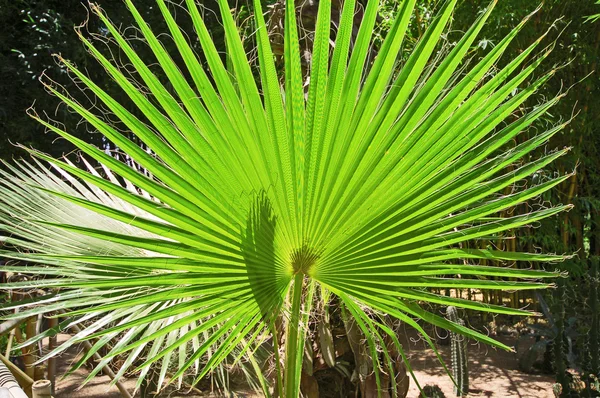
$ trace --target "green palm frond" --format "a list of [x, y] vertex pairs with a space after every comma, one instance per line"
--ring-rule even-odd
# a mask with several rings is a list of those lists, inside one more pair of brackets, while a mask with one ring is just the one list
[[[10, 173], [0, 171], [3, 181], [0, 191], [2, 195], [3, 229], [14, 237], [3, 238], [5, 243], [15, 245], [29, 252], [50, 253], [54, 256], [44, 263], [61, 266], [60, 270], [36, 266], [4, 265], [5, 271], [19, 271], [34, 275], [61, 276], [68, 274], [74, 279], [86, 279], [104, 276], [119, 276], [126, 272], [133, 279], [167, 272], [162, 263], [159, 267], [145, 267], [146, 261], [169, 261], [170, 257], [158, 255], [151, 251], [127, 246], [67, 231], [54, 225], [70, 223], [89, 228], [98, 228], [137, 238], [158, 238], [155, 234], [100, 214], [85, 206], [80, 206], [78, 201], [89, 201], [115, 210], [158, 221], [156, 217], [94, 186], [76, 180], [59, 167], [54, 167], [60, 178], [38, 161], [33, 165], [20, 161], [15, 166], [5, 164]], [[177, 295], [172, 291], [160, 293], [160, 289], [150, 286], [144, 289], [155, 298], [150, 301], [130, 301], [130, 307], [117, 306], [112, 310], [95, 312], [87, 310], [77, 315], [77, 309], [90, 303], [108, 306], [120, 300], [129, 300], [142, 292], [138, 289], [134, 292], [131, 288], [113, 289], [113, 296], [98, 300], [94, 299], [94, 290], [74, 289], [38, 299], [35, 303], [44, 305], [43, 312], [72, 311], [59, 327], [67, 330], [73, 323], [86, 327], [83, 331], [39, 359], [38, 363], [60, 353], [87, 336], [113, 324], [118, 320], [117, 326], [161, 311], [165, 313], [171, 309], [196, 308], [188, 295]], [[194, 312], [190, 310], [148, 321], [146, 325], [128, 328], [127, 333], [121, 333], [120, 330], [108, 332], [74, 365], [72, 371], [78, 368], [109, 342], [117, 343], [111, 350], [117, 350], [137, 339], [145, 337], [165, 328], [170, 328], [170, 332], [130, 352], [117, 375], [122, 376], [142, 354], [152, 356], [198, 326], [197, 321], [185, 319]], [[183, 364], [189, 352], [194, 350], [214, 332], [218, 325], [205, 331], [163, 358], [159, 367], [158, 385], [162, 384], [172, 363]], [[149, 199], [154, 200], [147, 192], [137, 189], [126, 179], [122, 184], [109, 169], [104, 168], [100, 171], [112, 182]], [[87, 256], [94, 258], [100, 254], [115, 256], [115, 264], [123, 267], [111, 267], [91, 261], [86, 263], [79, 261]], [[93, 378], [112, 358], [106, 358], [88, 375], [86, 382]], [[184, 272], [190, 267], [174, 264], [167, 273], [174, 274]], [[100, 176], [85, 158], [80, 158], [86, 169], [93, 175]], [[19, 311], [18, 316], [41, 312], [41, 307]], [[137, 390], [150, 368], [142, 369], [136, 385]], [[222, 370], [216, 372], [217, 380], [224, 388], [226, 383]], [[28, 254], [10, 253], [10, 257], [27, 261]], [[31, 344], [47, 336], [48, 332], [39, 335], [25, 344]], [[58, 257], [78, 255], [77, 262]], [[200, 371], [200, 360], [193, 364], [194, 373]], [[21, 304], [4, 305], [4, 309], [11, 309]], [[14, 236], [24, 236], [28, 241], [16, 240]], [[180, 388], [184, 378], [179, 378], [178, 383]], [[135, 258], [143, 265], [137, 267]]]
[[[415, 328], [434, 346], [421, 325], [426, 322], [508, 350], [503, 343], [423, 309], [426, 302], [497, 313], [527, 315], [527, 311], [432, 294], [427, 288], [462, 288], [512, 290], [546, 288], [553, 272], [467, 264], [466, 260], [554, 262], [565, 256], [466, 248], [464, 243], [524, 227], [569, 208], [535, 205], [528, 213], [497, 218], [498, 213], [539, 197], [571, 175], [534, 182], [530, 177], [569, 149], [546, 153], [537, 160], [528, 156], [566, 126], [566, 122], [537, 135], [515, 139], [559, 101], [562, 95], [549, 99], [518, 119], [513, 115], [554, 73], [553, 69], [526, 85], [552, 48], [539, 49], [539, 39], [492, 75], [504, 53], [527, 19], [464, 73], [465, 58], [497, 2], [493, 2], [443, 58], [438, 55], [439, 45], [457, 1], [448, 0], [407, 59], [402, 65], [398, 60], [416, 0], [401, 1], [395, 20], [372, 64], [368, 58], [379, 2], [368, 1], [357, 37], [351, 38], [356, 1], [345, 0], [333, 50], [330, 46], [331, 1], [320, 0], [308, 89], [304, 90], [294, 1], [286, 1], [283, 83], [279, 78], [259, 0], [254, 1], [259, 78], [255, 77], [227, 2], [219, 0], [229, 63], [225, 66], [193, 0], [186, 2], [202, 52], [202, 62], [163, 1], [156, 0], [182, 61], [167, 52], [130, 0], [125, 1], [156, 60], [143, 60], [97, 5], [92, 7], [136, 72], [137, 83], [82, 34], [81, 41], [138, 108], [134, 115], [66, 59], [60, 60], [144, 148], [48, 81], [46, 88], [140, 166], [133, 168], [32, 113], [33, 117], [104, 167], [102, 175], [30, 149], [33, 155], [58, 170], [62, 180], [39, 162], [32, 166], [24, 163], [3, 177], [0, 215], [6, 243], [21, 249], [1, 252], [6, 257], [40, 264], [5, 268], [46, 277], [7, 285], [9, 289], [32, 287], [49, 290], [47, 295], [25, 303], [6, 305], [5, 309], [20, 307], [20, 316], [66, 310], [63, 326], [86, 321], [84, 331], [49, 356], [80, 340], [96, 339], [95, 350], [113, 340], [106, 362], [117, 355], [128, 355], [120, 375], [134, 366], [144, 375], [153, 364], [162, 363], [161, 383], [171, 363], [176, 369], [172, 381], [192, 372], [197, 381], [226, 361], [244, 361], [254, 368], [264, 389], [267, 383], [252, 355], [270, 336], [278, 336], [281, 318], [287, 326], [285, 371], [277, 372], [282, 396], [298, 397], [304, 338], [314, 299], [326, 300], [333, 293], [367, 338], [378, 386], [379, 372], [391, 360], [383, 339], [390, 339], [403, 356], [402, 346], [385, 320], [389, 315]], [[170, 82], [167, 88], [146, 65], [156, 61]], [[270, 337], [270, 345], [278, 356], [278, 337]], [[517, 184], [524, 188], [506, 193]]]

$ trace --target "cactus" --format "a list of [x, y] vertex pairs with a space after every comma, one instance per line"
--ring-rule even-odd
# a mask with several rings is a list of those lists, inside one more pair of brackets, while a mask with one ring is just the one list
[[[466, 337], [451, 331], [451, 349], [452, 371], [455, 383], [454, 391], [457, 397], [467, 396], [469, 388], [468, 370], [467, 349], [467, 342]], [[457, 309], [453, 306], [449, 306], [446, 311], [446, 315], [450, 321], [464, 326], [464, 321], [458, 317]]]
[[427, 385], [425, 386], [424, 386], [421, 392], [420, 398], [446, 398], [439, 386], [435, 385]]
[[589, 389], [592, 391], [596, 392], [600, 392], [600, 382], [598, 378], [594, 374], [590, 374], [588, 377], [589, 381]]
[[563, 389], [561, 384], [557, 382], [558, 383], [553, 384], [552, 389], [553, 389], [553, 393], [555, 398], [559, 398], [561, 396]]
[[557, 280], [557, 286], [556, 299], [553, 312], [556, 316], [556, 335], [554, 339], [552, 348], [553, 352], [554, 366], [556, 373], [556, 381], [562, 385], [562, 393], [568, 395], [570, 391], [569, 380], [567, 376], [567, 361], [565, 349], [565, 325], [566, 321], [565, 308], [566, 289], [564, 280]]
[[598, 304], [598, 274], [599, 258], [595, 256], [590, 259], [590, 292], [589, 296], [591, 311], [591, 329], [589, 333], [590, 338], [589, 343], [589, 349], [591, 358], [590, 363], [592, 372], [596, 373], [600, 372], [600, 362], [599, 358], [600, 352], [599, 340], [600, 328], [600, 324]]

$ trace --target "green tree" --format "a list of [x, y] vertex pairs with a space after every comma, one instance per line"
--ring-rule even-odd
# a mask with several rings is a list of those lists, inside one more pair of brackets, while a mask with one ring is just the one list
[[[107, 39], [111, 37], [101, 20], [89, 17], [88, 2], [77, 0], [0, 0], [0, 84], [0, 129], [2, 136], [0, 143], [0, 158], [7, 160], [27, 153], [14, 145], [19, 144], [36, 148], [57, 157], [70, 152], [73, 148], [68, 142], [46, 134], [44, 127], [28, 116], [26, 110], [34, 104], [64, 125], [65, 129], [92, 144], [112, 150], [116, 149], [95, 130], [81, 124], [81, 117], [62, 105], [59, 99], [47, 95], [39, 81], [42, 74], [46, 74], [72, 94], [77, 101], [88, 101], [84, 92], [80, 91], [64, 66], [56, 62], [55, 54], [68, 54], [69, 59], [80, 66], [101, 87], [138, 117], [142, 117], [135, 107], [128, 104], [126, 94], [106, 74], [100, 63], [90, 62], [89, 55], [72, 29], [86, 20], [85, 32]], [[219, 9], [215, 1], [204, 1], [204, 17], [220, 53], [225, 51], [222, 28], [213, 10]], [[116, 25], [127, 27], [131, 26], [131, 15], [122, 1], [99, 1]], [[138, 0], [137, 3], [145, 19], [163, 33], [168, 30], [156, 8], [155, 0]], [[130, 28], [123, 33], [132, 40], [132, 45], [139, 54], [147, 60], [152, 56], [151, 50], [141, 42], [134, 40], [138, 32]], [[188, 32], [192, 29], [191, 21], [176, 13], [177, 7], [170, 5], [180, 26]], [[100, 50], [119, 59], [123, 56], [118, 47], [108, 43]], [[173, 42], [163, 41], [167, 50], [176, 50]], [[153, 68], [153, 73], [162, 78], [165, 74], [158, 68]], [[197, 43], [191, 43], [196, 50]]]

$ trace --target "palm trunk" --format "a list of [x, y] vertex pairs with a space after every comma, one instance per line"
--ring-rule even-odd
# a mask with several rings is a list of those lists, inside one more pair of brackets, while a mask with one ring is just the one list
[[284, 387], [285, 391], [285, 397], [294, 397], [299, 396], [299, 384], [300, 378], [296, 376], [301, 372], [301, 367], [302, 352], [298, 352], [298, 347], [301, 345], [298, 338], [299, 336], [300, 314], [302, 306], [302, 296], [304, 281], [304, 273], [298, 272], [294, 279], [291, 296], [292, 298], [290, 320], [288, 324], [286, 342]]

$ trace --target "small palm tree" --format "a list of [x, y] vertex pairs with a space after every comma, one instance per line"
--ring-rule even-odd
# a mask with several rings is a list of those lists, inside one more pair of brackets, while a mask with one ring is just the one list
[[[3, 241], [21, 250], [4, 250], [3, 256], [41, 265], [4, 267], [8, 270], [41, 275], [45, 278], [9, 284], [4, 287], [48, 289], [48, 294], [3, 308], [20, 308], [20, 316], [64, 310], [61, 328], [77, 322], [85, 328], [50, 356], [81, 340], [96, 339], [93, 352], [113, 341], [98, 369], [117, 355], [127, 355], [119, 376], [134, 366], [144, 374], [161, 362], [161, 384], [172, 365], [171, 381], [193, 372], [196, 382], [225, 363], [249, 363], [265, 394], [269, 394], [268, 382], [255, 358], [258, 347], [272, 347], [277, 371], [275, 395], [298, 398], [307, 326], [314, 308], [326, 306], [333, 295], [365, 336], [379, 390], [381, 369], [393, 370], [390, 346], [407, 359], [388, 319], [399, 320], [415, 328], [436, 349], [422, 326], [425, 322], [504, 349], [510, 348], [486, 335], [425, 310], [423, 302], [503, 314], [528, 315], [526, 311], [434, 294], [430, 288], [459, 288], [513, 290], [546, 288], [541, 279], [557, 276], [550, 272], [468, 264], [465, 260], [560, 261], [565, 256], [465, 248], [463, 243], [531, 224], [569, 208], [538, 205], [528, 213], [498, 219], [495, 214], [535, 198], [565, 180], [569, 175], [544, 180], [528, 178], [568, 150], [548, 152], [536, 160], [526, 157], [566, 126], [566, 122], [514, 145], [513, 140], [559, 101], [561, 95], [542, 103], [525, 116], [504, 122], [554, 74], [552, 70], [523, 88], [523, 84], [552, 49], [546, 48], [536, 55], [540, 39], [496, 71], [500, 57], [525, 23], [526, 19], [464, 74], [465, 58], [495, 5], [494, 0], [444, 57], [437, 49], [458, 0], [447, 0], [404, 64], [397, 62], [416, 0], [402, 0], [393, 24], [372, 64], [367, 61], [379, 2], [368, 1], [357, 37], [351, 40], [356, 0], [345, 0], [333, 50], [330, 45], [331, 0], [320, 0], [307, 91], [303, 84], [294, 0], [286, 1], [284, 47], [284, 83], [280, 84], [259, 0], [254, 0], [259, 79], [255, 76], [226, 0], [219, 0], [229, 62], [223, 63], [194, 1], [186, 0], [205, 62], [200, 60], [163, 0], [156, 0], [182, 61], [177, 65], [130, 0], [125, 0], [156, 60], [144, 61], [97, 6], [91, 5], [135, 70], [136, 82], [80, 33], [81, 41], [138, 108], [141, 118], [128, 111], [74, 65], [59, 59], [143, 147], [131, 140], [113, 124], [76, 101], [49, 81], [45, 87], [127, 155], [128, 165], [32, 113], [33, 117], [103, 166], [100, 172], [30, 150], [35, 157], [52, 165], [62, 179], [38, 162], [33, 166], [23, 163], [4, 178], [0, 200], [2, 227], [10, 236]], [[156, 62], [169, 80], [168, 86], [154, 75], [145, 62]], [[520, 189], [502, 194], [519, 182]]]

